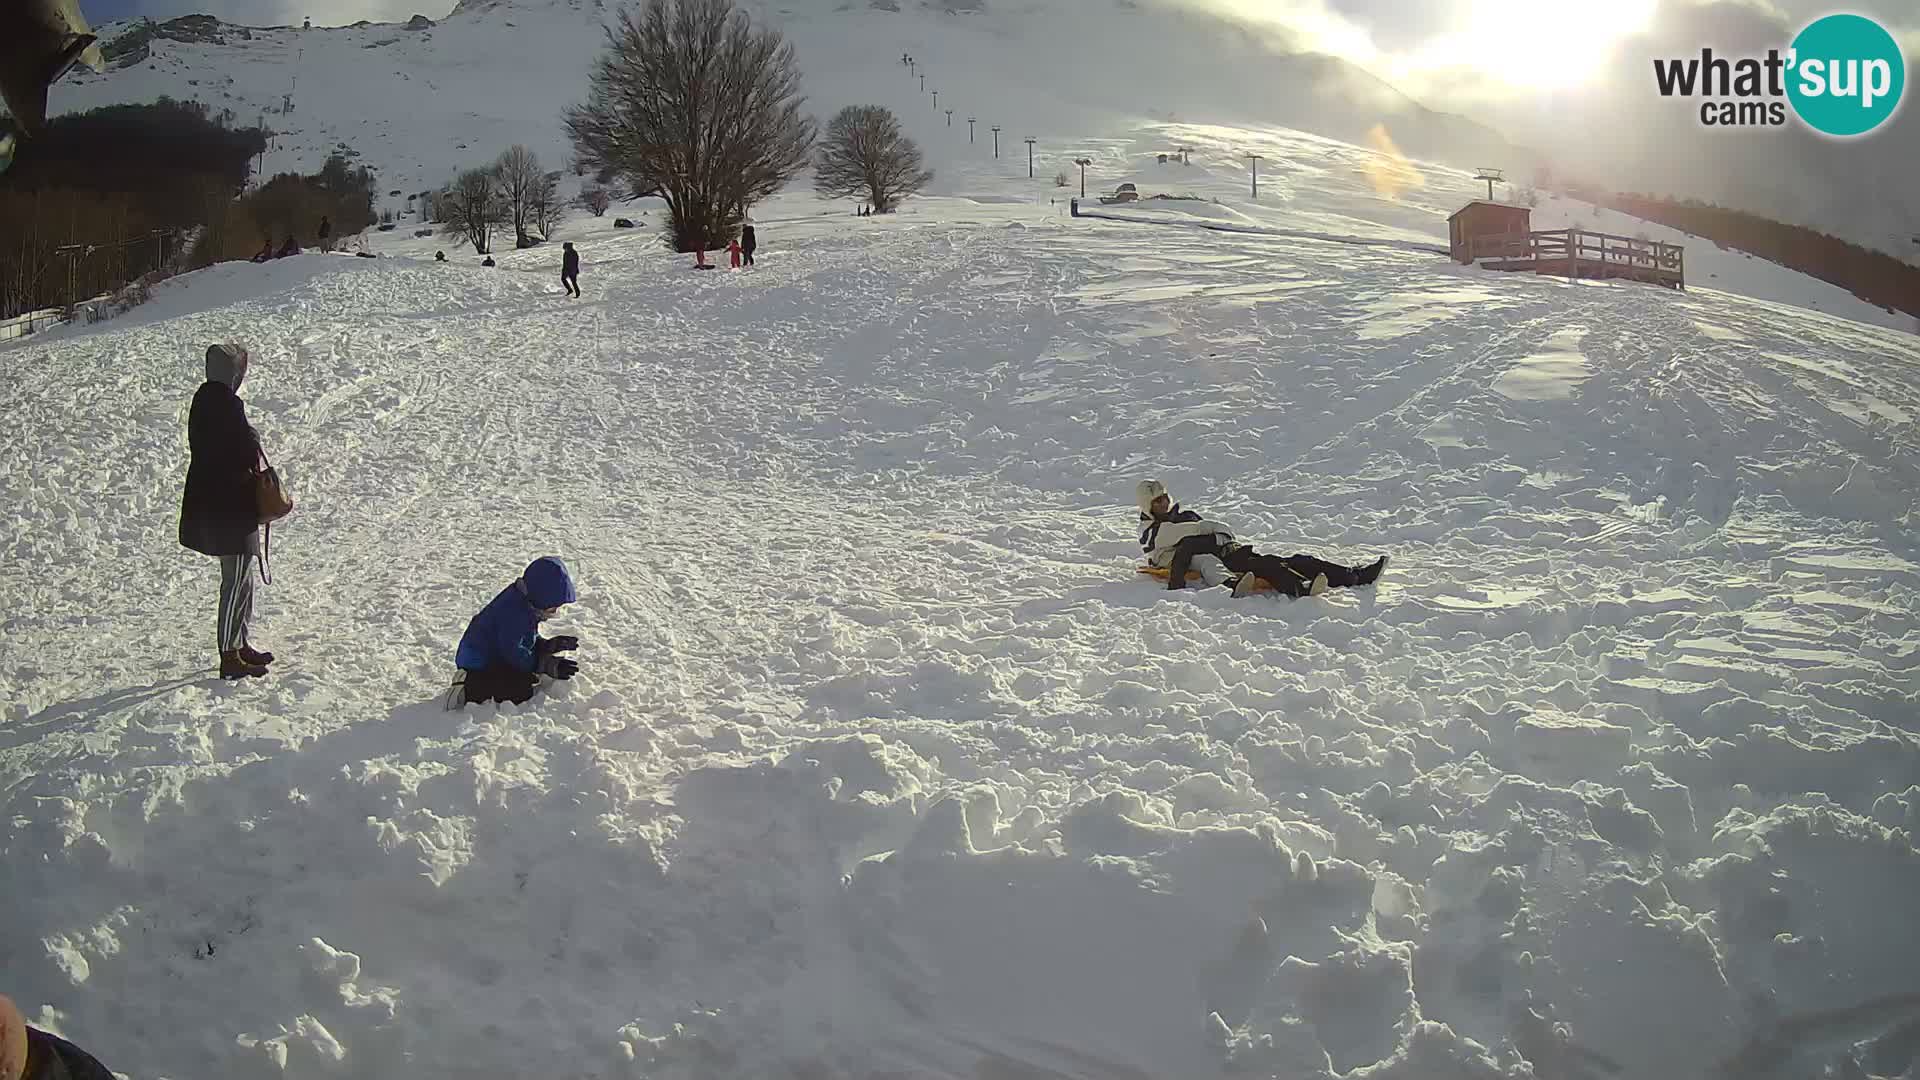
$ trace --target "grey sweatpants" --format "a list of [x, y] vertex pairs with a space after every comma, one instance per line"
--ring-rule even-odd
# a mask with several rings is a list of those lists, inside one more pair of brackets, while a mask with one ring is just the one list
[[253, 612], [254, 584], [253, 571], [257, 555], [249, 552], [236, 555], [219, 557], [221, 569], [221, 582], [217, 623], [218, 647], [222, 654], [249, 647], [248, 628]]

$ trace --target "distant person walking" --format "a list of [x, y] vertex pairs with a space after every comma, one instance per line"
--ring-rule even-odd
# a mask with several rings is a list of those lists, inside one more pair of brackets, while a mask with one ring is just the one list
[[729, 241], [727, 249], [730, 257], [730, 268], [739, 269], [742, 263], [742, 249], [738, 238]]
[[757, 248], [757, 239], [755, 226], [748, 224], [743, 227], [741, 241], [741, 248], [743, 253], [745, 266], [754, 266], [754, 254]]
[[247, 371], [250, 355], [242, 345], [214, 344], [206, 349], [206, 379], [193, 399], [188, 422], [190, 456], [179, 525], [179, 541], [185, 547], [220, 560], [221, 578], [216, 624], [221, 679], [264, 676], [274, 655], [252, 649], [248, 638], [254, 598], [253, 576], [261, 554], [257, 477], [265, 461], [256, 431], [249, 424], [238, 392]]
[[564, 242], [563, 247], [563, 257], [562, 276], [563, 286], [571, 297], [581, 296], [577, 281], [580, 266], [578, 253], [570, 242]]
[[331, 252], [331, 228], [330, 219], [324, 214], [318, 226], [317, 234], [319, 246], [323, 252]]

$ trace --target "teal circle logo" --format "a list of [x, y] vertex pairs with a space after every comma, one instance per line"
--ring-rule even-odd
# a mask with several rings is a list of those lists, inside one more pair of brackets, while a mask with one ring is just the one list
[[1905, 87], [1905, 64], [1901, 48], [1888, 31], [1872, 19], [1852, 14], [1833, 14], [1819, 19], [1805, 27], [1792, 42], [1787, 92], [1795, 112], [1813, 129], [1829, 136], [1848, 137], [1866, 134], [1887, 121], [1899, 107]]

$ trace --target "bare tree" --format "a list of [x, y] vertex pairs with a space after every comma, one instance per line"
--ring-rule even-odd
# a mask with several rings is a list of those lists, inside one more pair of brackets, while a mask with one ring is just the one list
[[493, 227], [509, 220], [510, 214], [499, 190], [495, 170], [489, 167], [464, 171], [436, 200], [438, 211], [445, 221], [445, 231], [473, 244], [477, 253], [488, 254]]
[[503, 153], [493, 164], [499, 191], [508, 209], [517, 247], [528, 246], [534, 201], [544, 178], [537, 156], [523, 145], [515, 145]]
[[670, 242], [677, 251], [716, 250], [737, 234], [747, 208], [782, 188], [805, 165], [816, 134], [815, 123], [801, 113], [800, 78], [792, 47], [774, 29], [758, 28], [729, 0], [648, 0], [639, 15], [623, 8], [608, 32], [608, 47], [592, 71], [587, 102], [567, 110], [566, 122], [577, 156], [603, 180], [620, 175], [636, 194], [659, 194], [668, 205]]
[[529, 204], [529, 222], [539, 233], [542, 240], [549, 240], [559, 222], [563, 208], [558, 188], [560, 172], [544, 173], [534, 189]]
[[611, 206], [613, 196], [603, 187], [595, 185], [584, 186], [580, 194], [579, 201], [580, 205], [589, 210], [597, 217], [603, 216]]
[[816, 190], [830, 197], [864, 196], [877, 214], [891, 212], [902, 199], [918, 193], [934, 177], [932, 172], [923, 168], [923, 156], [915, 143], [901, 132], [896, 116], [883, 106], [846, 106], [832, 120], [822, 144], [816, 168]]

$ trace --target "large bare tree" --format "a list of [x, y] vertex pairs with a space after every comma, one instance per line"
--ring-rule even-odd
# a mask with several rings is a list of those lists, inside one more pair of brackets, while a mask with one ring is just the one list
[[492, 229], [510, 219], [509, 211], [500, 193], [495, 170], [490, 167], [464, 171], [436, 200], [438, 211], [445, 223], [443, 230], [473, 244], [477, 253], [488, 254]]
[[535, 230], [534, 213], [536, 199], [540, 193], [544, 177], [536, 154], [523, 145], [516, 145], [502, 153], [493, 166], [500, 195], [505, 202], [514, 232], [516, 247], [527, 246], [531, 233]]
[[717, 250], [736, 235], [748, 207], [782, 188], [806, 163], [817, 131], [814, 121], [801, 113], [800, 78], [792, 47], [773, 28], [757, 27], [729, 0], [649, 0], [637, 15], [624, 8], [608, 31], [608, 47], [592, 70], [587, 102], [567, 110], [566, 123], [579, 159], [602, 176], [620, 175], [636, 194], [659, 194], [668, 205], [670, 242], [678, 251]]
[[816, 190], [830, 197], [862, 196], [871, 204], [875, 213], [890, 213], [903, 198], [919, 193], [934, 175], [923, 167], [923, 157], [917, 145], [903, 133], [892, 111], [877, 105], [844, 107], [831, 121], [816, 164]]

